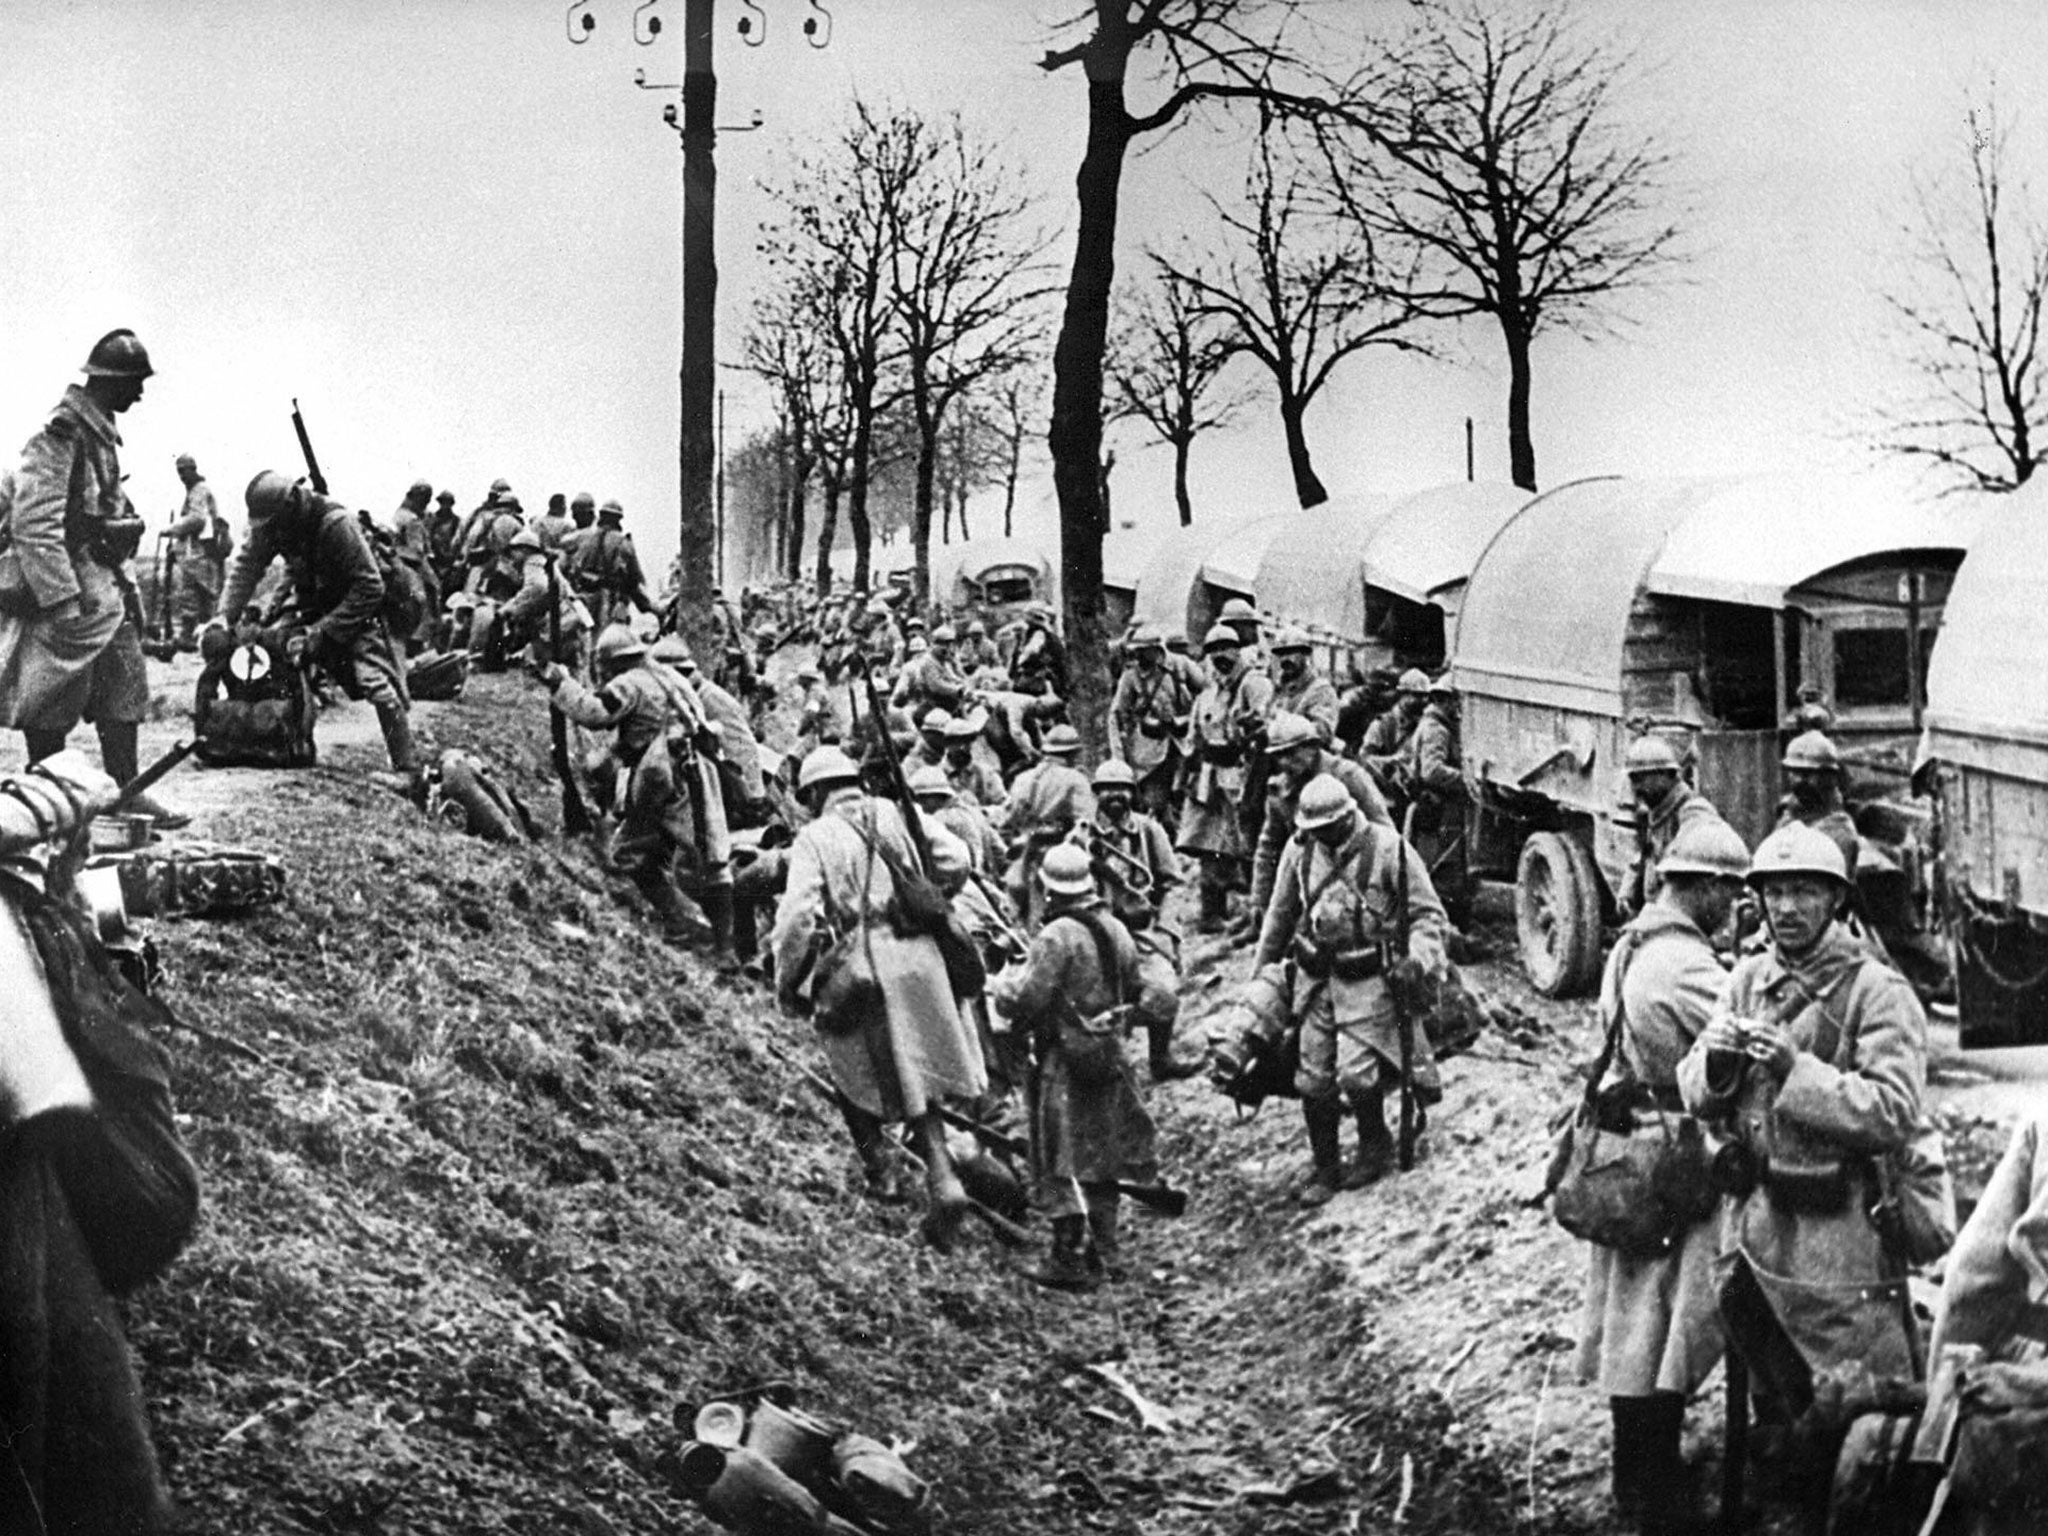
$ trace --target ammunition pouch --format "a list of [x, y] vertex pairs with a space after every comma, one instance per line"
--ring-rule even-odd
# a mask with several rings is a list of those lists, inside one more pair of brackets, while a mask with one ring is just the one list
[[1294, 943], [1294, 957], [1298, 971], [1313, 980], [1335, 979], [1350, 982], [1364, 981], [1380, 975], [1382, 967], [1381, 955], [1377, 948], [1333, 952], [1298, 936]]
[[1767, 1163], [1742, 1142], [1728, 1142], [1719, 1147], [1711, 1158], [1708, 1171], [1709, 1181], [1717, 1192], [1736, 1199], [1746, 1199], [1758, 1186], [1766, 1169]]
[[1233, 767], [1241, 765], [1245, 759], [1245, 751], [1242, 745], [1234, 743], [1219, 744], [1204, 742], [1199, 747], [1200, 761], [1214, 767]]
[[1174, 727], [1170, 721], [1163, 722], [1149, 719], [1139, 722], [1138, 733], [1150, 739], [1157, 740], [1166, 738], [1173, 734]]
[[139, 517], [120, 517], [88, 521], [81, 531], [80, 547], [87, 556], [103, 566], [118, 567], [136, 555], [145, 530], [144, 520]]
[[1782, 1209], [1800, 1215], [1823, 1216], [1839, 1215], [1848, 1209], [1851, 1193], [1849, 1167], [1845, 1162], [1836, 1161], [1809, 1165], [1770, 1164], [1763, 1170], [1762, 1183], [1773, 1203]]

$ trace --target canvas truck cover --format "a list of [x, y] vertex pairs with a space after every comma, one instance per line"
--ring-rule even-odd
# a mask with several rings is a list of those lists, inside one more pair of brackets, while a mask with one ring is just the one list
[[1376, 527], [1364, 550], [1365, 583], [1415, 603], [1446, 606], [1445, 593], [1467, 582], [1479, 557], [1501, 527], [1533, 498], [1534, 493], [1512, 485], [1460, 482], [1401, 497]]
[[1397, 498], [1382, 493], [1340, 497], [1284, 518], [1266, 547], [1257, 572], [1254, 594], [1256, 605], [1280, 621], [1352, 643], [1365, 636], [1364, 569], [1362, 556], [1397, 505]]

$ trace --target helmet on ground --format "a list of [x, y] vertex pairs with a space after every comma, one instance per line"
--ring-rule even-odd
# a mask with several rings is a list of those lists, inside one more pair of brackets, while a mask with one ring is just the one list
[[1233, 597], [1226, 601], [1218, 616], [1218, 620], [1225, 623], [1240, 622], [1257, 622], [1257, 614], [1250, 604], [1242, 597]]
[[1330, 774], [1318, 774], [1303, 788], [1298, 804], [1295, 820], [1298, 830], [1309, 831], [1333, 824], [1350, 814], [1356, 808], [1351, 793], [1341, 780]]
[[1751, 865], [1750, 854], [1740, 835], [1722, 819], [1704, 817], [1681, 828], [1656, 868], [1660, 876], [1703, 875], [1740, 880], [1749, 876]]
[[1239, 635], [1224, 622], [1218, 622], [1211, 627], [1204, 636], [1203, 649], [1205, 653], [1215, 649], [1226, 647], [1236, 649], [1241, 647], [1242, 641]]
[[606, 626], [596, 641], [594, 655], [598, 663], [615, 664], [640, 658], [646, 654], [647, 647], [630, 628], [623, 624], [614, 623]]
[[94, 344], [82, 369], [87, 376], [116, 377], [143, 379], [154, 375], [147, 351], [131, 329], [122, 328], [111, 331]]
[[827, 745], [815, 749], [803, 759], [798, 775], [798, 787], [801, 792], [821, 785], [838, 782], [857, 783], [861, 773], [858, 764], [838, 747]]
[[919, 730], [934, 735], [943, 735], [948, 731], [955, 718], [951, 712], [941, 707], [935, 707], [926, 713], [919, 722]]
[[538, 551], [542, 549], [542, 540], [536, 531], [529, 527], [523, 527], [512, 536], [507, 545], [508, 552], [521, 550]]
[[1047, 895], [1082, 896], [1092, 894], [1096, 888], [1089, 854], [1078, 846], [1062, 842], [1046, 852], [1039, 868], [1040, 882]]
[[1043, 740], [1042, 749], [1046, 755], [1071, 756], [1079, 752], [1082, 743], [1077, 731], [1071, 724], [1061, 723], [1052, 727]]
[[249, 515], [254, 520], [263, 520], [286, 510], [294, 504], [296, 488], [283, 474], [273, 470], [264, 470], [254, 476], [246, 489], [245, 500]]
[[1269, 649], [1276, 654], [1284, 652], [1307, 652], [1313, 647], [1307, 632], [1297, 627], [1289, 626], [1281, 629], [1269, 644]]
[[1774, 830], [1756, 849], [1748, 875], [1749, 883], [1759, 886], [1774, 877], [1798, 875], [1820, 875], [1846, 887], [1848, 883], [1846, 864], [1842, 851], [1831, 838], [1809, 826], [1794, 822]]
[[1794, 737], [1786, 747], [1781, 764], [1785, 770], [1800, 771], [1839, 772], [1842, 766], [1839, 751], [1830, 738], [1820, 730], [1811, 730]]
[[1419, 668], [1410, 668], [1400, 674], [1395, 690], [1400, 694], [1425, 695], [1429, 691], [1430, 680], [1427, 674]]
[[935, 630], [931, 632], [930, 638], [933, 643], [953, 643], [959, 638], [958, 633], [951, 624], [942, 624]]
[[1136, 789], [1136, 777], [1130, 765], [1118, 759], [1108, 759], [1098, 766], [1092, 777], [1092, 787], [1098, 790], [1109, 788]]
[[949, 795], [953, 794], [953, 787], [942, 769], [933, 765], [927, 765], [914, 771], [907, 782], [912, 795], [922, 798], [926, 796]]
[[654, 642], [649, 652], [653, 660], [678, 667], [685, 662], [694, 663], [694, 655], [681, 635], [673, 633], [660, 635]]
[[1628, 746], [1624, 762], [1625, 773], [1632, 779], [1640, 775], [1663, 773], [1678, 774], [1682, 772], [1682, 764], [1674, 747], [1666, 737], [1652, 733], [1637, 737]]
[[1299, 714], [1283, 711], [1274, 715], [1268, 723], [1265, 750], [1268, 756], [1276, 756], [1304, 745], [1320, 745], [1322, 741], [1321, 731], [1315, 722]]

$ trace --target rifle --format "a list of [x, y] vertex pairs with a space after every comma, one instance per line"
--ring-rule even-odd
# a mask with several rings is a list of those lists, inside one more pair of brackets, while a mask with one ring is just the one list
[[[1028, 1161], [1030, 1148], [1022, 1139], [1008, 1136], [967, 1116], [940, 1105], [934, 1105], [932, 1111], [942, 1123], [973, 1136], [985, 1146], [1012, 1158]], [[1186, 1192], [1166, 1185], [1145, 1185], [1116, 1181], [1113, 1186], [1118, 1193], [1162, 1216], [1174, 1219], [1185, 1214], [1189, 1198]]]
[[[581, 836], [592, 830], [593, 823], [580, 791], [570, 753], [566, 715], [550, 698], [551, 759], [561, 785], [563, 830], [569, 836]], [[560, 651], [560, 584], [557, 568], [558, 552], [550, 549], [545, 555], [549, 589], [548, 631], [551, 660], [559, 659]]]
[[167, 660], [175, 653], [173, 601], [172, 589], [176, 566], [175, 546], [171, 531], [167, 528], [158, 534], [155, 562], [157, 594], [156, 623], [147, 627], [154, 632], [144, 645], [144, 651], [159, 660]]
[[867, 761], [886, 765], [885, 788], [900, 809], [918, 862], [919, 872], [929, 879], [933, 870], [933, 859], [919, 810], [912, 795], [887, 729], [887, 716], [874, 681], [872, 666], [866, 657], [856, 654], [849, 664], [862, 678], [868, 702], [869, 720], [873, 738]]
[[328, 494], [328, 484], [318, 464], [306, 425], [295, 396], [292, 401], [292, 421], [308, 472], [308, 482], [315, 493], [324, 496]]
[[[1398, 1168], [1404, 1172], [1412, 1170], [1415, 1161], [1416, 1107], [1412, 1076], [1414, 1065], [1414, 1022], [1405, 1001], [1390, 984], [1387, 990], [1394, 1012], [1399, 1045], [1400, 1094], [1399, 1103]], [[1398, 862], [1396, 916], [1399, 941], [1404, 950], [1409, 941], [1411, 918], [1407, 856], [1408, 846], [1405, 832], [1396, 831], [1396, 855]], [[1382, 973], [1388, 976], [1399, 957], [1392, 953], [1393, 945], [1389, 944], [1382, 960]], [[1414, 813], [1411, 806], [1407, 822], [1412, 825]]]
[[189, 742], [179, 742], [137, 774], [135, 778], [120, 786], [116, 800], [108, 808], [108, 814], [122, 811], [138, 797], [150, 790], [188, 757], [199, 744], [197, 740]]

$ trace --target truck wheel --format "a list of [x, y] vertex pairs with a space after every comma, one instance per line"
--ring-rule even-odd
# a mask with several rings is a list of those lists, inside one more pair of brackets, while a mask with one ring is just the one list
[[1587, 991], [1597, 976], [1600, 954], [1600, 906], [1597, 879], [1583, 850], [1566, 835], [1547, 832], [1533, 834], [1524, 844], [1518, 860], [1515, 894], [1516, 922], [1521, 961], [1533, 987], [1547, 997], [1567, 997]]

